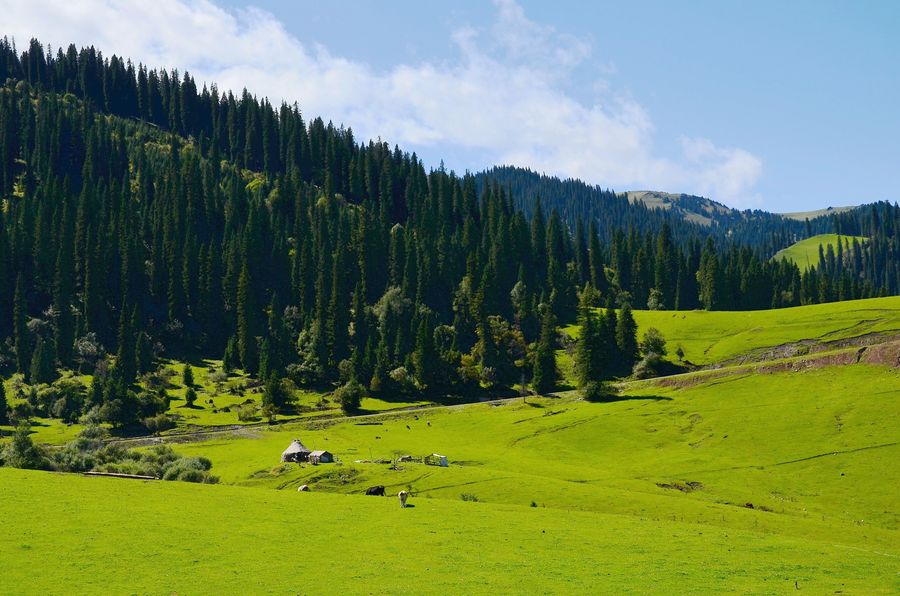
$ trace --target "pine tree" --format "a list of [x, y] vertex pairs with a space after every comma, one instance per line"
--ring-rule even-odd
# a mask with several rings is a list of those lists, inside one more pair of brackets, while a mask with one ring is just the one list
[[8, 404], [4, 384], [1, 380], [0, 382], [0, 424], [7, 424], [9, 420], [8, 411]]
[[134, 336], [132, 324], [137, 322], [132, 321], [128, 314], [128, 309], [123, 305], [120, 314], [119, 327], [117, 337], [118, 348], [116, 358], [116, 367], [122, 379], [128, 386], [135, 380], [137, 371], [137, 363], [135, 351], [136, 346], [133, 340]]
[[430, 389], [434, 388], [438, 356], [434, 346], [433, 331], [429, 322], [428, 317], [423, 317], [419, 325], [416, 337], [415, 349], [412, 355], [412, 361], [415, 371], [416, 379], [421, 386]]
[[223, 358], [223, 369], [229, 373], [238, 368], [240, 360], [238, 345], [238, 341], [236, 336], [231, 336], [227, 342]]
[[31, 353], [30, 339], [27, 324], [27, 305], [26, 301], [23, 275], [20, 271], [16, 284], [14, 298], [13, 317], [17, 372], [24, 374], [27, 382], [30, 373]]
[[556, 363], [555, 345], [556, 333], [556, 322], [551, 309], [545, 308], [541, 323], [541, 333], [535, 349], [533, 366], [532, 387], [537, 394], [545, 394], [554, 389], [559, 379], [559, 374]]
[[188, 387], [185, 393], [185, 400], [187, 407], [192, 408], [197, 400], [197, 395], [196, 391], [192, 386], [188, 386]]
[[135, 361], [136, 371], [138, 375], [144, 374], [150, 372], [153, 366], [153, 358], [152, 347], [149, 338], [145, 331], [140, 331], [135, 342]]
[[618, 314], [616, 330], [616, 341], [620, 362], [621, 369], [623, 373], [628, 373], [638, 358], [637, 326], [633, 317], [630, 305], [626, 302], [620, 310]]
[[265, 379], [277, 369], [272, 367], [273, 353], [269, 337], [264, 337], [260, 343], [259, 348], [259, 355], [258, 376]]
[[30, 366], [30, 380], [32, 384], [48, 383], [52, 382], [57, 374], [53, 362], [52, 349], [46, 345], [43, 339], [39, 337], [36, 343]]
[[237, 338], [240, 360], [243, 370], [249, 374], [255, 374], [258, 370], [259, 363], [257, 345], [257, 326], [256, 322], [258, 315], [256, 311], [255, 298], [248, 264], [245, 260], [240, 273], [237, 292], [238, 328]]
[[579, 318], [581, 326], [581, 332], [576, 345], [575, 366], [579, 387], [584, 387], [589, 383], [601, 380], [606, 372], [603, 368], [604, 360], [603, 321], [599, 320], [591, 305], [585, 301], [581, 305]]
[[189, 388], [194, 386], [194, 381], [195, 381], [192, 367], [189, 363], [185, 363], [182, 370], [182, 382], [184, 386]]

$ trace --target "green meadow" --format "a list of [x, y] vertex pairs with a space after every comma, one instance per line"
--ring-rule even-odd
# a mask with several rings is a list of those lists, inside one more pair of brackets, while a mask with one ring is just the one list
[[306, 593], [528, 593], [691, 592], [732, 591], [746, 593], [792, 592], [798, 587], [810, 593], [891, 593], [896, 587], [896, 557], [828, 540], [815, 540], [711, 525], [598, 513], [415, 498], [413, 507], [401, 510], [394, 499], [258, 490], [233, 487], [75, 477], [3, 469], [0, 473], [5, 519], [0, 548], [3, 558], [2, 593], [83, 594], [136, 593], [164, 594], [219, 593], [287, 594]]
[[[0, 497], [5, 523], [0, 542], [5, 577], [0, 593], [395, 592], [432, 593], [597, 592], [888, 593], [900, 591], [900, 393], [900, 368], [863, 363], [771, 373], [758, 366], [734, 366], [646, 381], [624, 382], [617, 397], [604, 403], [585, 403], [574, 391], [476, 404], [380, 412], [374, 403], [365, 417], [307, 416], [273, 425], [252, 425], [199, 435], [172, 435], [167, 439], [181, 455], [209, 457], [221, 485], [125, 480], [0, 469]], [[636, 312], [641, 331], [654, 325], [693, 362], [713, 363], [792, 341], [841, 339], [899, 330], [900, 297], [745, 313]], [[335, 454], [337, 463], [317, 465], [280, 463], [280, 455], [293, 438]], [[418, 459], [434, 452], [449, 457], [447, 468], [426, 465]], [[385, 485], [389, 498], [363, 496], [366, 487]], [[395, 495], [410, 490], [412, 508], [400, 509]], [[50, 427], [37, 427], [35, 437], [53, 436]], [[152, 444], [141, 438], [131, 446]]]
[[799, 241], [786, 248], [779, 251], [774, 255], [773, 260], [786, 259], [795, 263], [802, 269], [817, 267], [819, 260], [818, 253], [820, 245], [825, 252], [830, 245], [836, 252], [838, 242], [852, 245], [854, 239], [861, 243], [865, 241], [867, 237], [832, 234], [819, 234]]
[[[633, 311], [641, 335], [650, 326], [659, 329], [667, 340], [670, 356], [674, 357], [676, 346], [682, 346], [686, 360], [699, 365], [709, 364], [750, 354], [754, 351], [806, 340], [828, 342], [849, 339], [872, 333], [900, 333], [900, 297], [886, 297], [770, 310], [748, 311]], [[570, 326], [564, 330], [575, 338], [578, 334], [578, 326]]]

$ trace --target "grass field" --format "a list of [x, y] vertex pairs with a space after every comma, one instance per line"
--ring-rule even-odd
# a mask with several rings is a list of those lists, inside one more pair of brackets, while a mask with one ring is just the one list
[[[181, 455], [209, 457], [224, 486], [103, 479], [0, 469], [0, 509], [5, 513], [0, 552], [4, 573], [0, 593], [387, 592], [680, 592], [734, 591], [744, 593], [898, 593], [900, 584], [900, 369], [863, 363], [766, 374], [751, 367], [733, 367], [626, 384], [616, 401], [585, 403], [575, 393], [346, 418], [304, 418], [271, 427], [265, 425], [177, 440], [172, 444]], [[641, 329], [656, 326], [694, 362], [716, 362], [757, 349], [804, 339], [837, 339], [900, 329], [900, 297], [745, 313], [635, 312]], [[280, 454], [293, 438], [338, 456], [335, 465], [281, 464]], [[384, 484], [389, 494], [411, 489], [413, 509], [400, 510], [395, 499], [364, 497], [365, 488]], [[451, 466], [442, 469], [413, 461], [378, 463], [432, 453], [448, 455]], [[297, 493], [300, 484], [309, 484], [312, 493]]]
[[0, 469], [5, 518], [0, 544], [3, 561], [2, 593], [81, 594], [136, 593], [242, 593], [265, 594], [324, 593], [590, 593], [632, 591], [646, 593], [730, 591], [749, 593], [794, 591], [796, 585], [810, 593], [890, 593], [896, 586], [896, 559], [836, 543], [664, 520], [475, 503], [417, 499], [413, 508], [399, 509], [395, 499], [254, 490], [242, 488], [75, 477]]
[[838, 241], [852, 245], [854, 238], [861, 243], [868, 238], [834, 234], [820, 234], [797, 242], [775, 254], [773, 259], [778, 260], [785, 258], [796, 263], [801, 270], [811, 267], [815, 268], [818, 264], [818, 252], [820, 244], [825, 252], [830, 244], [836, 251]]
[[[171, 401], [167, 413], [177, 421], [177, 428], [161, 434], [179, 433], [196, 427], [209, 428], [242, 425], [256, 425], [264, 422], [261, 414], [242, 421], [238, 416], [238, 409], [244, 404], [261, 405], [262, 387], [252, 383], [250, 377], [238, 371], [233, 373], [223, 382], [215, 382], [212, 378], [213, 371], [221, 368], [221, 360], [205, 360], [193, 362], [194, 386], [197, 396], [196, 404], [189, 407], [185, 401], [186, 386], [182, 383], [183, 362], [168, 360], [162, 363], [159, 370], [168, 371], [169, 375], [166, 391]], [[292, 420], [335, 417], [342, 414], [340, 408], [324, 390], [309, 390], [300, 388], [293, 391], [296, 409], [285, 414], [279, 414], [274, 418], [280, 422]], [[58, 419], [35, 417], [32, 421], [32, 437], [36, 442], [57, 445], [74, 439], [84, 426], [76, 423], [67, 424]], [[360, 409], [364, 413], [374, 413], [417, 406], [429, 405], [433, 402], [399, 397], [394, 401], [364, 396]], [[24, 399], [16, 388], [19, 384], [13, 378], [3, 381], [10, 402], [14, 404]], [[90, 387], [92, 375], [77, 375], [84, 387]], [[0, 435], [13, 433], [14, 427], [0, 424]]]
[[[209, 456], [223, 481], [257, 488], [113, 480], [0, 470], [0, 494], [7, 520], [0, 544], [9, 585], [31, 592], [322, 591], [321, 577], [328, 571], [327, 591], [358, 592], [521, 591], [700, 591], [781, 592], [798, 586], [813, 593], [891, 593], [899, 587], [900, 523], [896, 486], [900, 485], [900, 399], [900, 373], [895, 369], [858, 365], [789, 374], [743, 375], [682, 383], [685, 387], [636, 383], [619, 402], [593, 404], [566, 398], [445, 408], [319, 425], [310, 422], [211, 441], [175, 445], [184, 454]], [[311, 447], [332, 450], [343, 463], [317, 466], [278, 463], [279, 453], [295, 435]], [[447, 453], [452, 463], [447, 469], [403, 462], [400, 470], [352, 461], [433, 452]], [[373, 484], [386, 484], [390, 493], [411, 486], [415, 508], [401, 511], [394, 500], [351, 495]], [[299, 483], [310, 483], [313, 493], [296, 493]], [[462, 502], [461, 494], [477, 496], [478, 503]], [[116, 556], [115, 569], [104, 563]]]
[[[886, 297], [771, 310], [751, 311], [634, 311], [640, 334], [650, 327], [657, 327], [666, 338], [671, 357], [678, 345], [682, 346], [687, 360], [695, 364], [708, 364], [734, 358], [752, 351], [804, 340], [831, 341], [857, 337], [870, 333], [900, 332], [900, 297]], [[564, 330], [575, 338], [578, 334], [578, 326], [570, 326]]]

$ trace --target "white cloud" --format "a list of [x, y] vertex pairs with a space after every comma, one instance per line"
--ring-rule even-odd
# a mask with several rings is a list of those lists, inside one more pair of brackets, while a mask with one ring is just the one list
[[[752, 190], [762, 171], [761, 160], [743, 149], [717, 147], [707, 139], [682, 139], [682, 154], [662, 156], [654, 148], [654, 127], [650, 116], [637, 101], [601, 80], [586, 83], [593, 93], [591, 102], [580, 101], [564, 90], [573, 80], [573, 70], [592, 57], [589, 43], [528, 19], [515, 0], [495, 0], [497, 16], [490, 28], [462, 28], [451, 37], [459, 53], [452, 61], [402, 64], [380, 73], [364, 63], [341, 58], [324, 47], [304, 43], [292, 36], [272, 14], [253, 8], [234, 11], [223, 10], [207, 0], [165, 0], [122, 2], [111, 0], [71, 0], [67, 2], [0, 0], [5, 31], [22, 46], [33, 36], [53, 45], [93, 45], [108, 55], [116, 53], [153, 66], [189, 70], [198, 81], [216, 82], [220, 89], [248, 90], [273, 101], [298, 101], [304, 113], [352, 126], [358, 139], [380, 137], [430, 156], [450, 155], [449, 167], [476, 170], [495, 164], [513, 164], [620, 189], [645, 188], [705, 194], [738, 206], [759, 201]], [[613, 75], [616, 66], [606, 62], [601, 71]]]

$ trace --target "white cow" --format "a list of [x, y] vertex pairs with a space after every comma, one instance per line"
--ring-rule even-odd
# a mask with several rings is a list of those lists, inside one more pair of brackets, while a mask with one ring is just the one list
[[406, 507], [407, 500], [409, 496], [409, 492], [404, 490], [398, 493], [398, 495], [400, 502], [401, 507], [404, 508]]

